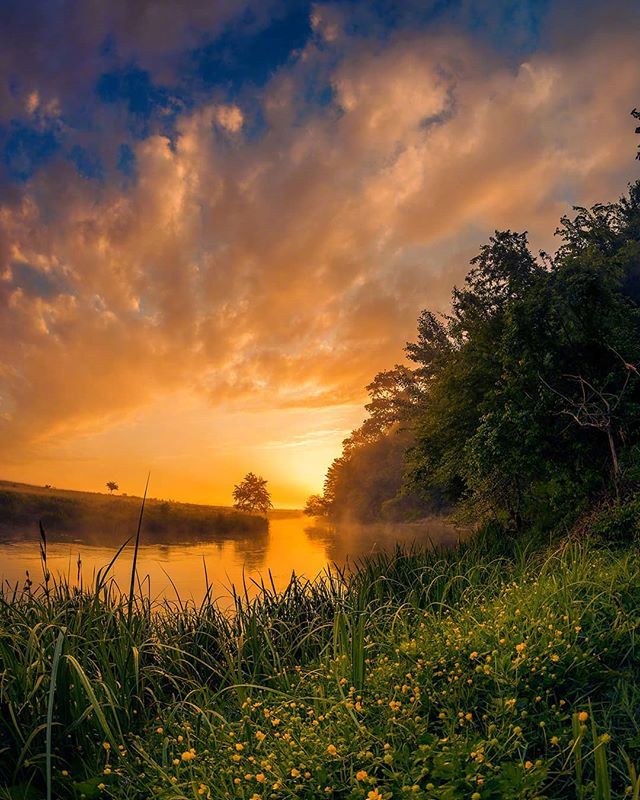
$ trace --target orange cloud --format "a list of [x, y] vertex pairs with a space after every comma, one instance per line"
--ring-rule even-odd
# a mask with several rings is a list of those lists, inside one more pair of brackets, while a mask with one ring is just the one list
[[[452, 284], [464, 274], [467, 260], [495, 227], [528, 228], [535, 244], [551, 248], [554, 224], [572, 202], [589, 203], [615, 197], [634, 174], [634, 136], [627, 112], [640, 98], [636, 29], [589, 30], [581, 41], [533, 55], [514, 69], [455, 34], [403, 34], [375, 44], [345, 33], [337, 12], [315, 7], [316, 37], [268, 82], [254, 99], [264, 113], [267, 128], [257, 137], [244, 130], [255, 114], [250, 105], [212, 103], [180, 115], [175, 142], [158, 134], [136, 144], [138, 181], [126, 188], [105, 184], [99, 190], [60, 162], [41, 172], [0, 207], [0, 430], [5, 456], [82, 432], [95, 431], [180, 390], [213, 407], [232, 402], [236, 410], [316, 408], [357, 403], [374, 372], [398, 361], [421, 307], [445, 309]], [[334, 91], [332, 102], [307, 108], [300, 97], [311, 74], [324, 74]], [[32, 86], [26, 103], [33, 114], [52, 93]]]

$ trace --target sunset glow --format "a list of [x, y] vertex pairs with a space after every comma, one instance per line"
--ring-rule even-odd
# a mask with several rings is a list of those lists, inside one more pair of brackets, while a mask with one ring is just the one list
[[364, 388], [377, 371], [401, 361], [422, 307], [446, 312], [452, 287], [467, 271], [469, 260], [495, 228], [528, 229], [533, 249], [554, 247], [550, 233], [568, 207], [617, 197], [632, 173], [629, 155], [636, 146], [628, 112], [640, 99], [637, 4], [563, 3], [521, 3], [515, 16], [497, 2], [478, 29], [471, 2], [425, 13], [421, 3], [401, 2], [393, 15], [370, 3], [192, 2], [129, 3], [119, 0], [94, 13], [93, 4], [78, 3], [62, 20], [53, 4], [37, 3], [35, 12], [12, 2], [3, 7], [0, 114], [0, 478], [101, 491], [110, 478], [129, 494], [140, 493], [150, 469], [152, 495], [196, 502], [229, 503], [234, 483], [250, 468], [268, 478], [275, 506], [299, 506], [321, 483], [346, 434], [363, 419]]

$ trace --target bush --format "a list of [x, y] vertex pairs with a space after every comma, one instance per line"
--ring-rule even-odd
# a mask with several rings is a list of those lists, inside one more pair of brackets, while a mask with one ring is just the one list
[[598, 537], [612, 543], [629, 543], [640, 539], [640, 499], [637, 495], [623, 503], [616, 503], [599, 512], [592, 524], [592, 532]]

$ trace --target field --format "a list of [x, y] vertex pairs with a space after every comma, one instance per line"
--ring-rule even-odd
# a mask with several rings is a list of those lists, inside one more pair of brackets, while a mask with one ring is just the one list
[[208, 598], [199, 606], [152, 608], [144, 597], [129, 599], [111, 586], [106, 572], [83, 594], [63, 583], [5, 599], [0, 605], [0, 798], [243, 798], [385, 798], [452, 799], [640, 797], [640, 654], [639, 649], [640, 557], [634, 547], [609, 548], [598, 542], [559, 543], [535, 552], [485, 532], [450, 551], [402, 551], [365, 560], [352, 574], [330, 573], [313, 583], [295, 579], [284, 593], [276, 594], [267, 585], [251, 604], [238, 597], [235, 615], [222, 614]]
[[[117, 542], [135, 532], [142, 498], [134, 496], [114, 495], [66, 490], [0, 481], [0, 540], [22, 536], [25, 530], [36, 531], [41, 520], [49, 537], [59, 539], [70, 538], [104, 543], [106, 536], [115, 536]], [[265, 532], [267, 528], [264, 518], [239, 512], [228, 507], [191, 504], [148, 498], [145, 505], [145, 532], [156, 542], [178, 542], [186, 539], [211, 539], [222, 535], [241, 534], [253, 531]]]

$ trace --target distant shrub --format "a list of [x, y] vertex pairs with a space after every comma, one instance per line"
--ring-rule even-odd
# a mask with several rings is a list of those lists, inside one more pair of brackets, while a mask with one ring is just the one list
[[79, 520], [78, 505], [73, 501], [63, 497], [42, 495], [33, 495], [19, 492], [7, 491], [0, 491], [0, 524], [5, 527], [31, 526], [35, 531], [38, 521], [42, 521], [45, 527], [52, 525], [59, 527], [73, 527]]
[[600, 511], [591, 525], [591, 529], [594, 534], [612, 543], [628, 543], [640, 538], [640, 498], [636, 495], [630, 500], [620, 503], [616, 503]]

